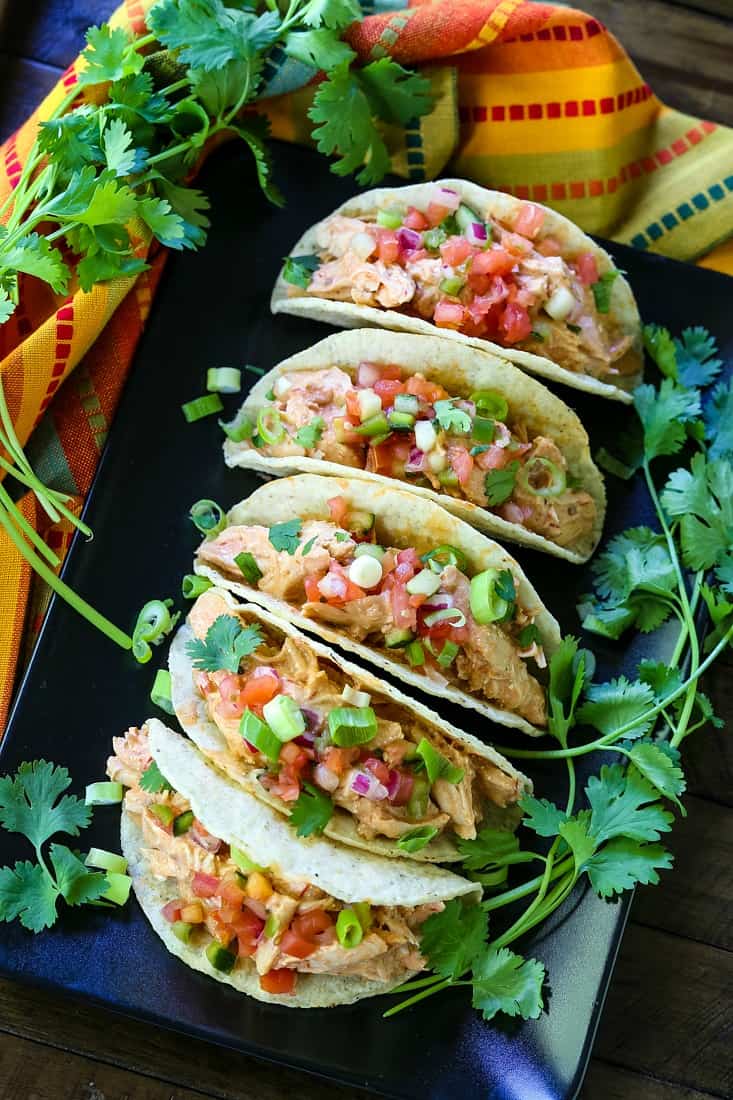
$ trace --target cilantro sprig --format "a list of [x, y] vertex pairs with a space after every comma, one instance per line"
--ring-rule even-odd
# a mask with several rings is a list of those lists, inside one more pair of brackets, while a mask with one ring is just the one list
[[0, 825], [8, 831], [25, 835], [35, 851], [36, 862], [18, 860], [13, 867], [0, 867], [0, 921], [9, 922], [18, 919], [26, 929], [36, 933], [52, 926], [58, 918], [57, 904], [61, 897], [70, 906], [100, 901], [108, 888], [108, 880], [102, 872], [90, 871], [75, 851], [57, 842], [51, 843], [45, 855], [43, 847], [55, 835], [61, 833], [76, 837], [91, 822], [91, 809], [80, 798], [65, 793], [71, 782], [68, 771], [43, 760], [21, 764], [15, 776], [0, 776]]
[[235, 617], [227, 614], [222, 614], [216, 618], [207, 631], [205, 639], [194, 638], [187, 643], [187, 653], [191, 657], [194, 668], [211, 672], [224, 670], [237, 674], [242, 660], [253, 653], [263, 641], [260, 627], [253, 624], [243, 628]]

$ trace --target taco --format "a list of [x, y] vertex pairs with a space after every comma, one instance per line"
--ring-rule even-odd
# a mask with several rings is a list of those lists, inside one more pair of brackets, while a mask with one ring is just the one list
[[333, 644], [337, 644], [428, 693], [474, 709], [496, 721], [537, 735], [546, 723], [546, 695], [538, 676], [546, 658], [560, 642], [559, 628], [516, 561], [497, 544], [429, 500], [390, 487], [361, 481], [304, 474], [268, 483], [230, 511], [224, 529], [199, 545], [195, 571]]
[[590, 557], [601, 535], [605, 511], [604, 480], [591, 458], [587, 434], [576, 414], [556, 396], [502, 358], [433, 337], [364, 329], [336, 334], [277, 365], [256, 383], [228, 432], [235, 437], [224, 443], [225, 462], [275, 475], [299, 472], [341, 473], [379, 483], [395, 478], [402, 486], [439, 503], [479, 529], [579, 563]]
[[350, 850], [321, 838], [299, 839], [277, 813], [207, 764], [193, 744], [152, 718], [142, 729], [131, 728], [125, 736], [113, 739], [114, 752], [106, 767], [111, 778], [127, 786], [122, 813], [122, 847], [140, 906], [167, 949], [191, 967], [258, 999], [293, 1007], [324, 1007], [351, 1003], [393, 988], [425, 967], [419, 948], [420, 924], [452, 898], [479, 899], [481, 887], [444, 869]]
[[523, 369], [595, 394], [630, 403], [630, 393], [641, 380], [643, 368], [641, 323], [632, 291], [608, 254], [568, 219], [551, 209], [464, 181], [452, 180], [373, 190], [350, 199], [324, 220], [307, 230], [294, 247], [274, 287], [271, 310], [305, 316], [348, 328], [368, 325], [423, 334], [436, 334], [506, 356]]
[[440, 862], [461, 859], [455, 838], [475, 839], [478, 823], [508, 830], [518, 823], [518, 798], [531, 791], [531, 783], [488, 745], [439, 719], [437, 714], [256, 605], [239, 605], [228, 591], [212, 588], [200, 595], [171, 644], [169, 658], [174, 712], [183, 728], [210, 762], [281, 814], [288, 814], [299, 835], [324, 832], [328, 837], [368, 851]]

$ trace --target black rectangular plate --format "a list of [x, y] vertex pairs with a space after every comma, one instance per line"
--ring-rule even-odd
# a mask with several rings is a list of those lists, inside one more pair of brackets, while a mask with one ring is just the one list
[[[487, 1025], [471, 1010], [464, 990], [436, 997], [387, 1022], [380, 1017], [390, 1000], [370, 1000], [348, 1008], [302, 1012], [259, 1004], [188, 969], [166, 952], [134, 902], [118, 914], [66, 910], [55, 928], [35, 937], [16, 925], [0, 927], [0, 971], [18, 980], [59, 988], [124, 1014], [392, 1097], [428, 1100], [461, 1094], [462, 1100], [549, 1100], [574, 1096], [581, 1083], [628, 910], [629, 898], [612, 905], [581, 889], [521, 950], [538, 955], [548, 966], [547, 1008], [539, 1020], [523, 1025], [505, 1021]], [[87, 505], [86, 517], [96, 534], [91, 544], [76, 540], [63, 573], [67, 582], [115, 621], [130, 628], [142, 603], [152, 597], [179, 596], [181, 575], [189, 571], [197, 537], [186, 513], [193, 501], [208, 496], [228, 508], [257, 486], [253, 474], [224, 468], [216, 418], [186, 426], [179, 406], [203, 391], [207, 366], [253, 363], [265, 368], [332, 331], [315, 322], [269, 314], [269, 296], [281, 259], [304, 229], [350, 195], [354, 186], [331, 175], [324, 159], [300, 148], [277, 146], [278, 171], [290, 202], [283, 212], [270, 208], [257, 190], [246, 152], [224, 148], [206, 165], [201, 184], [212, 199], [212, 231], [201, 253], [171, 256]], [[153, 712], [148, 695], [157, 661], [142, 667], [96, 633], [62, 603], [54, 600], [16, 702], [0, 757], [0, 772], [13, 772], [21, 761], [42, 756], [70, 768], [77, 789], [102, 776], [112, 737]], [[726, 277], [612, 244], [618, 263], [627, 270], [644, 315], [678, 330], [687, 324], [704, 324], [733, 352], [732, 284]], [[574, 598], [588, 588], [589, 572], [542, 555], [514, 551], [565, 630], [578, 631]], [[663, 631], [619, 645], [594, 639], [601, 677], [632, 672], [641, 656], [668, 659], [674, 632]], [[634, 415], [628, 408], [562, 388], [561, 396], [578, 410], [592, 437], [593, 448], [612, 444]], [[653, 518], [642, 485], [610, 482], [607, 533]], [[500, 743], [522, 743], [522, 735], [494, 727], [471, 711], [440, 707], [456, 724]], [[118, 812], [101, 808], [83, 842], [112, 849], [118, 844]], [[531, 769], [538, 794], [565, 800], [565, 767]], [[22, 839], [0, 834], [0, 865], [30, 855]], [[601, 765], [595, 759], [581, 761], [581, 779]]]

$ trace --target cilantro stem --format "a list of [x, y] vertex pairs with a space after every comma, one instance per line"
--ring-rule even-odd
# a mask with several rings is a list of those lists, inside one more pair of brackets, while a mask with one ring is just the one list
[[548, 853], [546, 865], [535, 897], [526, 909], [495, 943], [500, 947], [505, 937], [509, 937], [505, 942], [509, 942], [519, 934], [534, 911], [540, 906], [546, 894], [551, 881], [551, 874], [555, 855], [562, 841], [561, 837], [557, 835]]
[[465, 985], [471, 983], [465, 982], [456, 982], [449, 978], [442, 980], [393, 1007], [389, 1009], [383, 1014], [383, 1018], [388, 1018], [403, 1010], [415, 1004], [429, 996], [446, 988], [452, 985]]
[[[544, 877], [544, 873], [514, 888], [503, 892], [497, 896], [483, 901], [483, 907], [488, 911], [492, 911], [521, 899], [534, 892], [540, 885]], [[550, 876], [551, 881], [566, 873], [573, 860], [573, 855], [569, 854], [554, 864]]]
[[424, 978], [415, 980], [407, 981], [389, 992], [392, 994], [401, 994], [414, 991], [425, 988], [432, 985], [438, 984], [441, 979], [436, 973], [432, 973]]

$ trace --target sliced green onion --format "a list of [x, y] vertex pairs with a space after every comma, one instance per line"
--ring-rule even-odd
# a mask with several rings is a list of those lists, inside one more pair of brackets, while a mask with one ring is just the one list
[[173, 628], [179, 617], [179, 613], [170, 614], [170, 609], [173, 605], [172, 599], [148, 601], [140, 611], [132, 635], [132, 651], [138, 663], [147, 663], [153, 654], [149, 646], [160, 644], [164, 638]]
[[444, 608], [435, 611], [426, 616], [424, 621], [426, 626], [430, 627], [441, 622], [449, 622], [453, 627], [460, 628], [466, 625], [466, 616], [460, 609], [456, 607]]
[[401, 431], [410, 430], [414, 427], [415, 422], [415, 418], [411, 413], [394, 411], [389, 414], [388, 419], [389, 424], [392, 429]]
[[419, 595], [432, 596], [437, 592], [441, 585], [440, 577], [434, 573], [431, 569], [427, 568], [422, 570], [407, 582], [406, 587], [407, 592], [412, 595]]
[[487, 418], [478, 416], [473, 420], [472, 431], [472, 437], [481, 443], [489, 443], [493, 442], [495, 435], [495, 422]]
[[178, 939], [182, 942], [188, 944], [191, 936], [192, 931], [194, 926], [181, 920], [180, 920], [173, 923], [171, 927], [171, 930], [176, 937]]
[[207, 372], [207, 381], [206, 386], [207, 390], [217, 392], [228, 394], [238, 393], [241, 389], [241, 370], [229, 367], [224, 367], [220, 368], [209, 368]]
[[366, 707], [370, 705], [371, 699], [369, 693], [355, 689], [350, 684], [346, 684], [343, 689], [340, 697], [348, 704], [355, 707]]
[[466, 556], [460, 549], [448, 544], [443, 544], [423, 555], [422, 556], [422, 561], [427, 564], [434, 572], [441, 572], [446, 566], [451, 565], [455, 567], [462, 572], [466, 572], [468, 564]]
[[402, 225], [403, 219], [403, 215], [399, 212], [395, 210], [383, 209], [379, 209], [377, 213], [376, 221], [379, 226], [390, 229], [397, 229]]
[[437, 473], [437, 478], [440, 484], [449, 487], [455, 487], [460, 483], [457, 474], [452, 469], [448, 468]]
[[[563, 493], [567, 487], [567, 480], [565, 472], [555, 463], [548, 459], [538, 456], [530, 459], [525, 465], [519, 467], [517, 474], [517, 481], [519, 485], [532, 495], [545, 498], [553, 498]], [[540, 479], [544, 480], [546, 484], [535, 484]]]
[[386, 416], [383, 411], [369, 418], [352, 430], [358, 434], [370, 437], [379, 436], [389, 432], [390, 427]]
[[172, 701], [171, 692], [171, 677], [169, 671], [162, 669], [158, 669], [156, 674], [150, 694], [151, 701], [171, 716], [175, 713]]
[[352, 908], [348, 908], [340, 911], [337, 918], [336, 927], [336, 932], [338, 940], [342, 947], [347, 948], [353, 948], [359, 945], [362, 941], [364, 932], [359, 918]]
[[446, 641], [440, 653], [434, 654], [438, 663], [443, 667], [448, 667], [452, 664], [459, 652], [459, 646], [455, 643], [451, 641]]
[[431, 826], [422, 826], [411, 830], [402, 835], [397, 841], [396, 847], [404, 852], [413, 853], [421, 850], [427, 846], [438, 834], [438, 829]]
[[86, 866], [103, 870], [123, 875], [127, 872], [128, 864], [128, 860], [123, 856], [103, 849], [91, 848], [84, 861]]
[[265, 938], [269, 938], [271, 939], [276, 935], [279, 930], [280, 922], [274, 913], [270, 913], [266, 920], [263, 932]]
[[407, 818], [411, 820], [417, 820], [424, 817], [427, 810], [428, 801], [430, 789], [430, 784], [427, 776], [416, 774], [414, 778], [412, 790], [408, 801], [405, 808]]
[[377, 720], [374, 710], [370, 707], [353, 708], [349, 707], [336, 707], [328, 714], [328, 726], [331, 739], [334, 745], [341, 747], [350, 747], [368, 742], [377, 734]]
[[124, 793], [122, 784], [117, 782], [108, 782], [102, 781], [90, 784], [86, 786], [85, 797], [85, 804], [90, 806], [101, 805], [111, 805], [120, 803], [123, 799]]
[[478, 416], [489, 418], [493, 420], [504, 421], [508, 414], [509, 409], [508, 404], [502, 394], [492, 390], [482, 390], [471, 393], [470, 399], [475, 405]]
[[394, 399], [394, 410], [398, 412], [402, 412], [417, 416], [419, 409], [419, 401], [416, 395], [404, 393], [397, 393]]
[[416, 753], [424, 762], [427, 775], [431, 785], [440, 777], [453, 784], [459, 783], [464, 778], [464, 771], [451, 764], [446, 757], [433, 747], [426, 738], [422, 738], [417, 747]]
[[260, 569], [253, 555], [249, 552], [241, 552], [235, 556], [234, 560], [246, 580], [251, 584], [256, 584], [264, 575]]
[[413, 640], [414, 636], [413, 632], [408, 629], [395, 629], [388, 632], [385, 636], [385, 644], [387, 648], [395, 648], [406, 645]]
[[187, 810], [175, 817], [173, 821], [173, 836], [181, 836], [190, 830], [194, 820], [194, 815], [192, 810]]
[[162, 802], [157, 804], [153, 804], [149, 807], [151, 812], [158, 820], [166, 828], [172, 824], [175, 817], [175, 810], [169, 805]]
[[470, 606], [473, 617], [479, 624], [486, 624], [502, 620], [508, 613], [511, 605], [509, 601], [498, 595], [497, 590], [497, 583], [501, 572], [493, 567], [474, 576], [470, 583]]
[[194, 503], [189, 512], [190, 518], [199, 532], [209, 538], [214, 537], [226, 527], [226, 517], [224, 511], [214, 500], [203, 499]]
[[257, 429], [258, 433], [267, 444], [275, 444], [284, 438], [286, 433], [281, 421], [280, 413], [274, 408], [261, 408], [258, 414], [257, 421]]
[[236, 962], [237, 956], [225, 948], [214, 939], [206, 949], [205, 953], [208, 960], [212, 967], [216, 970], [225, 973], [230, 973]]
[[465, 280], [459, 276], [452, 276], [441, 280], [439, 287], [440, 291], [450, 296], [457, 296], [465, 285]]
[[195, 599], [213, 586], [213, 582], [207, 578], [192, 574], [187, 574], [182, 579], [182, 594], [185, 599]]
[[407, 645], [405, 652], [409, 664], [413, 667], [422, 666], [425, 662], [425, 655], [423, 646], [420, 642], [414, 641]]
[[378, 446], [390, 439], [392, 433], [389, 431], [387, 432], [370, 438], [370, 445], [374, 447]]
[[182, 405], [181, 408], [185, 418], [188, 423], [192, 423], [223, 410], [223, 404], [218, 394], [212, 393], [192, 400]]
[[276, 762], [278, 760], [281, 748], [281, 742], [269, 727], [250, 710], [245, 710], [241, 717], [239, 730], [243, 738], [255, 747], [269, 759]]
[[132, 884], [132, 878], [126, 874], [111, 872], [106, 872], [106, 877], [108, 885], [101, 897], [111, 902], [116, 905], [121, 906], [125, 904], [129, 897]]
[[425, 232], [423, 236], [423, 241], [424, 247], [430, 251], [438, 251], [440, 247], [447, 239], [448, 235], [444, 229], [437, 227]]
[[368, 932], [373, 920], [372, 916], [371, 905], [367, 902], [353, 903], [351, 907], [356, 915], [364, 931]]
[[263, 706], [263, 717], [273, 733], [280, 742], [287, 742], [299, 736], [304, 732], [306, 725], [305, 717], [293, 698], [284, 694], [279, 694]]
[[241, 442], [251, 438], [254, 432], [254, 426], [248, 418], [242, 414], [240, 409], [240, 413], [229, 423], [219, 420], [218, 422], [228, 439], [233, 442]]
[[246, 874], [256, 871], [260, 872], [264, 872], [266, 868], [256, 863], [249, 858], [244, 851], [234, 846], [230, 846], [230, 856], [233, 861], [240, 870]]
[[354, 557], [365, 556], [363, 555], [370, 556], [381, 562], [384, 557], [386, 552], [384, 548], [376, 544], [366, 543], [361, 543], [356, 548], [354, 552]]

